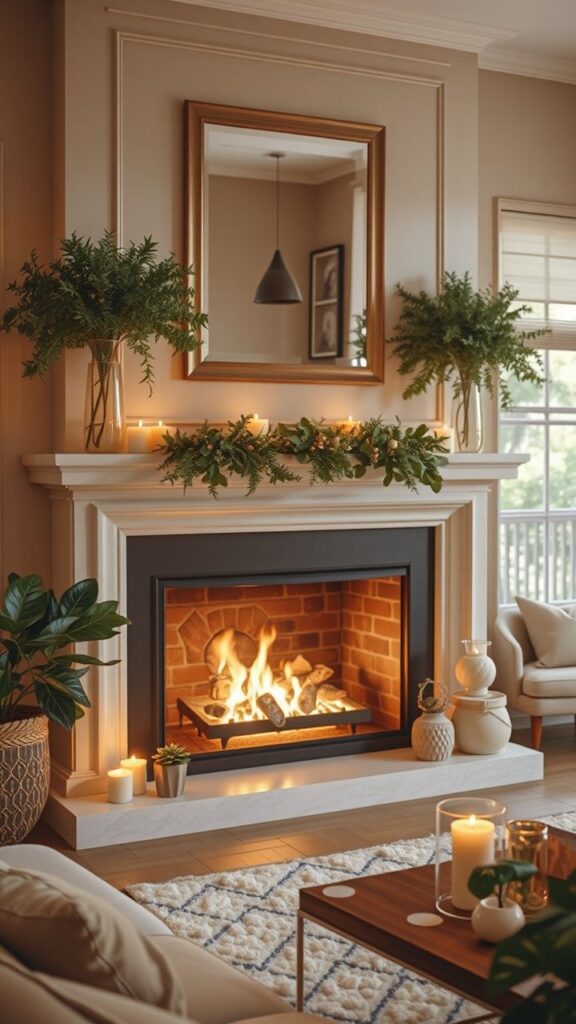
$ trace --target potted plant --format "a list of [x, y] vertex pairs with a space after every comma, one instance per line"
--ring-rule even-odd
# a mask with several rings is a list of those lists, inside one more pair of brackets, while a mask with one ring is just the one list
[[489, 992], [495, 995], [508, 991], [512, 987], [533, 978], [540, 979], [525, 1001], [505, 1014], [501, 1024], [573, 1024], [576, 1019], [576, 870], [566, 880], [548, 879], [552, 906], [498, 946], [491, 966]]
[[502, 860], [496, 863], [477, 867], [471, 874], [468, 884], [469, 889], [479, 901], [472, 914], [472, 926], [476, 934], [486, 942], [497, 943], [513, 934], [523, 926], [525, 918], [521, 907], [513, 900], [506, 897], [507, 886], [512, 882], [525, 880], [537, 872], [536, 865], [526, 861]]
[[117, 451], [122, 447], [124, 431], [122, 368], [122, 347], [127, 347], [140, 358], [143, 381], [151, 388], [153, 381], [153, 356], [150, 340], [165, 337], [176, 352], [191, 351], [196, 346], [197, 330], [207, 322], [205, 315], [195, 312], [192, 301], [194, 293], [188, 282], [193, 268], [181, 266], [172, 254], [161, 260], [156, 259], [157, 244], [147, 237], [138, 245], [132, 242], [125, 248], [117, 247], [114, 233], [106, 231], [97, 243], [74, 234], [61, 242], [61, 255], [46, 266], [39, 265], [35, 251], [23, 266], [21, 279], [7, 287], [17, 298], [17, 303], [6, 310], [0, 323], [0, 328], [6, 332], [13, 328], [33, 340], [32, 357], [24, 363], [24, 376], [44, 375], [49, 367], [67, 349], [88, 347], [92, 354], [86, 389], [84, 446], [86, 450]]
[[460, 277], [454, 272], [445, 272], [441, 294], [414, 293], [397, 284], [397, 292], [405, 304], [390, 342], [399, 361], [399, 374], [414, 376], [402, 395], [406, 399], [422, 393], [433, 383], [442, 384], [451, 380], [457, 405], [455, 423], [456, 437], [460, 451], [480, 451], [483, 443], [480, 390], [483, 386], [490, 395], [494, 395], [494, 378], [498, 379], [500, 403], [504, 409], [510, 406], [511, 398], [507, 380], [508, 375], [537, 384], [542, 384], [542, 361], [539, 353], [525, 344], [547, 332], [541, 329], [520, 330], [517, 323], [522, 315], [531, 311], [529, 306], [517, 302], [518, 292], [507, 283], [497, 292], [489, 288], [477, 292], [473, 289], [469, 272]]
[[171, 743], [157, 748], [157, 752], [152, 757], [154, 764], [154, 775], [158, 796], [171, 798], [181, 796], [184, 790], [187, 768], [191, 755], [187, 749], [175, 743]]
[[418, 685], [417, 704], [422, 713], [413, 723], [411, 733], [412, 747], [417, 758], [426, 761], [446, 760], [452, 753], [455, 741], [454, 726], [444, 712], [450, 702], [446, 686], [428, 678]]
[[58, 600], [52, 590], [47, 590], [37, 575], [21, 576], [11, 573], [0, 610], [0, 845], [21, 842], [38, 820], [48, 796], [49, 776], [48, 720], [70, 729], [91, 704], [80, 681], [91, 665], [115, 664], [101, 661], [96, 657], [72, 651], [69, 645], [79, 642], [107, 639], [117, 634], [117, 628], [129, 622], [117, 610], [117, 601], [98, 602], [98, 583], [93, 579], [83, 580], [68, 588]]

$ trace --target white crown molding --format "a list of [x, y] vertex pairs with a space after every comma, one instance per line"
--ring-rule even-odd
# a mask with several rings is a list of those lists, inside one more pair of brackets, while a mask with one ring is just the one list
[[[480, 52], [493, 43], [506, 41], [518, 35], [516, 30], [499, 28], [485, 24], [420, 14], [410, 14], [404, 11], [381, 7], [380, 0], [364, 0], [361, 5], [342, 4], [332, 0], [266, 0], [201, 0], [202, 6], [212, 8], [324, 26], [329, 28], [350, 30], [427, 45], [439, 46], [466, 51]], [[198, 0], [172, 0], [173, 4], [196, 4]]]
[[479, 65], [481, 69], [532, 77], [571, 84], [576, 84], [576, 65], [573, 61], [549, 58], [541, 54], [507, 50], [503, 49], [485, 52], [479, 57]]

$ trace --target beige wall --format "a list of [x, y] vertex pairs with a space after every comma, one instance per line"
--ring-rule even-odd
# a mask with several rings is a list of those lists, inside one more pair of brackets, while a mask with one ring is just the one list
[[[51, 254], [50, 215], [51, 161], [50, 148], [51, 40], [50, 5], [42, 0], [20, 0], [0, 5], [0, 38], [2, 42], [2, 57], [0, 61], [0, 157], [3, 161], [3, 178], [0, 182], [0, 273], [2, 280], [0, 311], [4, 311], [11, 299], [4, 293], [4, 285], [14, 278], [34, 247], [44, 261]], [[37, 572], [48, 581], [50, 574], [50, 528], [48, 496], [42, 489], [30, 484], [19, 460], [22, 453], [52, 451], [51, 400], [51, 383], [22, 379], [22, 361], [29, 356], [30, 344], [17, 334], [0, 335], [0, 578], [3, 583], [8, 572]]]
[[[477, 75], [475, 56], [333, 31], [152, 0], [128, 0], [121, 6], [135, 15], [108, 13], [100, 0], [66, 0], [65, 229], [97, 234], [107, 225], [117, 225], [122, 239], [138, 239], [151, 232], [163, 251], [183, 252], [183, 178], [182, 103], [187, 98], [385, 124], [387, 131], [386, 188], [386, 271], [387, 327], [390, 331], [397, 309], [393, 286], [399, 279], [414, 287], [433, 287], [442, 257], [439, 224], [445, 227], [447, 266], [460, 270], [476, 267]], [[274, 420], [308, 414], [331, 417], [400, 413], [404, 419], [434, 418], [436, 397], [430, 393], [405, 406], [400, 397], [402, 384], [388, 361], [386, 386], [373, 388], [192, 382], [183, 379], [181, 364], [161, 345], [157, 348], [155, 393], [150, 400], [139, 383], [139, 366], [127, 366], [128, 414], [138, 416], [224, 419], [253, 408]], [[68, 358], [65, 399], [58, 411], [59, 443], [72, 447], [79, 442], [82, 413], [81, 386], [84, 357]], [[446, 154], [446, 203], [443, 217], [438, 165]], [[440, 105], [445, 101], [445, 143], [441, 135]]]

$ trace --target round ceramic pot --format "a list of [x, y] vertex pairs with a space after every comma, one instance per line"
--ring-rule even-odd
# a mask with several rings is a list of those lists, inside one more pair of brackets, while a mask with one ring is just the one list
[[473, 930], [478, 937], [484, 941], [495, 944], [500, 942], [514, 934], [522, 928], [525, 922], [524, 914], [520, 906], [512, 900], [505, 899], [503, 908], [498, 906], [497, 896], [491, 896], [480, 901], [473, 911], [471, 921]]
[[159, 797], [173, 798], [181, 796], [184, 791], [187, 769], [187, 763], [180, 764], [166, 765], [154, 763], [154, 776], [157, 792]]
[[464, 753], [479, 755], [487, 755], [497, 753], [506, 745], [510, 738], [512, 728], [509, 714], [506, 705], [507, 700], [505, 694], [494, 691], [484, 697], [456, 693], [451, 696], [456, 706], [452, 721], [454, 725], [457, 747]]
[[486, 692], [495, 680], [496, 674], [496, 665], [492, 658], [485, 654], [479, 654], [475, 655], [465, 654], [457, 660], [454, 670], [456, 678], [462, 687], [470, 694]]
[[426, 761], [440, 761], [448, 759], [452, 753], [455, 742], [455, 732], [451, 721], [441, 712], [423, 712], [421, 716], [416, 718], [412, 726], [411, 737], [412, 747], [417, 758]]
[[8, 845], [21, 842], [36, 824], [45, 806], [49, 792], [50, 768], [48, 734], [48, 718], [38, 708], [21, 708], [15, 720], [0, 724], [0, 845]]

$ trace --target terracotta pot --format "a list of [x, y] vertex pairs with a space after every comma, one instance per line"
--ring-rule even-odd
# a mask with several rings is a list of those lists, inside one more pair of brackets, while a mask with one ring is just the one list
[[50, 770], [48, 734], [48, 718], [38, 708], [21, 708], [18, 712], [18, 719], [0, 724], [0, 845], [9, 845], [21, 842], [36, 824], [45, 806], [49, 792]]
[[166, 765], [154, 763], [154, 775], [158, 796], [162, 797], [171, 798], [179, 797], [183, 795], [187, 771], [187, 763], [180, 764]]
[[483, 940], [494, 944], [498, 943], [514, 934], [523, 927], [525, 920], [523, 912], [519, 905], [510, 899], [505, 899], [503, 908], [498, 906], [498, 900], [494, 895], [480, 901], [474, 909], [471, 920], [473, 929], [477, 936]]

